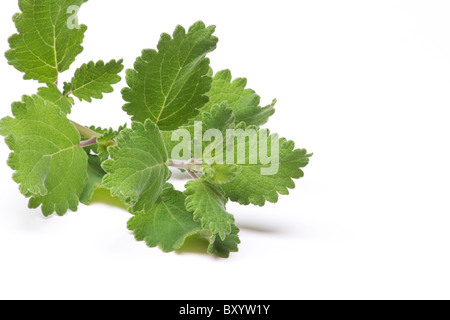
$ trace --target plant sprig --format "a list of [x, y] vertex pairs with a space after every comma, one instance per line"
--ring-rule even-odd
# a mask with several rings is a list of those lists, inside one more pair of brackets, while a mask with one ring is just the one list
[[[276, 100], [268, 106], [260, 107], [260, 97], [252, 90], [246, 88], [246, 78], [233, 79], [229, 69], [213, 74], [207, 54], [216, 49], [218, 39], [213, 35], [216, 27], [197, 22], [187, 30], [179, 25], [172, 35], [162, 34], [156, 50], [143, 50], [132, 68], [126, 72], [127, 87], [121, 91], [125, 102], [123, 109], [131, 118], [131, 127], [124, 126], [117, 129], [106, 129], [78, 124], [68, 118], [75, 103], [74, 97], [89, 102], [113, 91], [113, 85], [120, 82], [123, 60], [89, 62], [78, 68], [70, 82], [66, 82], [59, 88], [60, 74], [67, 70], [83, 50], [82, 43], [87, 26], [70, 28], [67, 23], [72, 17], [69, 6], [80, 6], [88, 0], [19, 0], [21, 11], [14, 19], [18, 32], [9, 39], [10, 47], [6, 54], [9, 64], [24, 73], [24, 79], [32, 79], [44, 84], [35, 95], [27, 96], [12, 105], [12, 116], [0, 120], [0, 131], [12, 152], [7, 163], [14, 171], [13, 180], [19, 184], [20, 192], [29, 199], [29, 208], [41, 207], [44, 216], [55, 214], [64, 215], [68, 210], [77, 211], [80, 202], [89, 205], [96, 189], [106, 188], [126, 205], [133, 216], [127, 225], [138, 241], [144, 241], [151, 247], [159, 246], [165, 252], [181, 249], [187, 237], [196, 236], [209, 241], [208, 253], [224, 257], [238, 250], [239, 239], [234, 217], [225, 209], [228, 201], [262, 206], [267, 202], [277, 202], [279, 194], [288, 194], [288, 190], [295, 187], [293, 180], [303, 176], [302, 168], [308, 164], [310, 156], [304, 149], [294, 149], [294, 143], [261, 128], [274, 113]], [[185, 192], [178, 191], [169, 183], [171, 168], [183, 170], [193, 178], [187, 183]], [[244, 132], [244, 138], [230, 136], [230, 132]], [[186, 135], [195, 138], [185, 142]]]

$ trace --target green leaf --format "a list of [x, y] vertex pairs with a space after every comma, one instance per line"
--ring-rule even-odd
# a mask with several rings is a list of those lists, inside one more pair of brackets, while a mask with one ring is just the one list
[[117, 60], [112, 60], [106, 64], [102, 61], [98, 61], [95, 65], [92, 61], [87, 64], [82, 65], [79, 69], [76, 70], [75, 75], [72, 79], [71, 83], [65, 86], [65, 91], [71, 90], [67, 92], [68, 96], [71, 93], [81, 101], [84, 100], [92, 103], [92, 98], [99, 99], [103, 99], [103, 93], [110, 93], [114, 91], [112, 85], [120, 82], [121, 78], [118, 74], [123, 70], [123, 60], [115, 61]]
[[122, 109], [132, 116], [132, 120], [143, 122], [149, 118], [158, 125], [161, 130], [172, 130], [187, 123], [198, 114], [198, 110], [208, 102], [208, 98], [205, 94], [210, 90], [212, 79], [207, 75], [209, 70], [209, 59], [205, 58], [206, 54], [214, 50], [219, 40], [212, 35], [215, 29], [214, 25], [206, 28], [203, 22], [198, 22], [191, 27], [187, 34], [183, 27], [177, 26], [172, 38], [168, 33], [162, 35], [158, 45], [158, 51], [152, 50], [144, 50], [141, 57], [137, 59], [133, 70], [128, 70], [126, 76], [128, 88], [124, 88], [122, 92], [124, 100], [128, 102]]
[[[306, 166], [309, 162], [310, 154], [304, 149], [294, 149], [295, 145], [293, 141], [289, 141], [284, 138], [280, 138], [275, 134], [269, 135], [269, 131], [265, 129], [256, 131], [256, 129], [251, 127], [246, 128], [244, 124], [240, 124], [235, 129], [253, 129], [256, 133], [257, 143], [253, 145], [248, 139], [235, 139], [235, 159], [234, 166], [240, 169], [240, 173], [231, 182], [221, 185], [227, 196], [232, 200], [244, 205], [252, 204], [262, 206], [264, 205], [266, 200], [274, 203], [278, 201], [278, 194], [286, 195], [289, 194], [288, 189], [296, 188], [293, 179], [300, 179], [304, 174], [301, 168]], [[278, 160], [274, 158], [272, 163], [268, 163], [264, 164], [261, 158], [260, 151], [261, 145], [265, 145], [261, 141], [262, 137], [267, 137], [267, 150], [269, 154], [272, 146], [272, 139], [279, 144], [279, 155]], [[275, 169], [278, 165], [278, 171], [272, 174], [262, 175], [263, 170], [267, 170], [271, 167]], [[241, 160], [240, 162], [236, 161], [239, 150], [243, 150], [246, 158]], [[250, 161], [251, 157], [251, 154], [256, 161]], [[227, 165], [216, 164], [218, 167]]]
[[[187, 160], [191, 158], [192, 158], [193, 151], [193, 142], [191, 142], [191, 154], [183, 155], [178, 155], [172, 154], [172, 151], [174, 147], [178, 145], [181, 141], [172, 141], [172, 136], [173, 138], [174, 131], [161, 131], [161, 132], [165, 146], [167, 150], [169, 158], [177, 160]], [[192, 130], [188, 129], [186, 129], [190, 131]], [[192, 132], [193, 134], [193, 129]]]
[[103, 178], [106, 173], [101, 166], [101, 161], [100, 157], [93, 155], [88, 155], [88, 163], [87, 174], [88, 178], [85, 183], [83, 191], [80, 197], [80, 202], [87, 205], [91, 203], [94, 193], [97, 189], [102, 187], [102, 182]]
[[[91, 126], [89, 129], [103, 136], [97, 138], [97, 144], [90, 146], [84, 148], [87, 154], [93, 153], [99, 156], [101, 163], [109, 158], [109, 154], [107, 148], [115, 143], [112, 142], [120, 135], [122, 130], [126, 128], [126, 124], [123, 126], [121, 126], [116, 130], [112, 128], [105, 129], [100, 127]], [[83, 139], [88, 140], [88, 137]]]
[[86, 0], [19, 0], [19, 6], [22, 13], [16, 14], [13, 19], [15, 23], [18, 33], [9, 38], [10, 50], [5, 53], [9, 64], [13, 66], [18, 70], [25, 73], [24, 79], [33, 79], [43, 83], [54, 83], [58, 81], [58, 74], [68, 70], [75, 59], [83, 50], [82, 43], [84, 34], [87, 29], [86, 25], [81, 25], [79, 29], [75, 28], [69, 28], [68, 25], [74, 18], [74, 13], [68, 9], [72, 6], [80, 7]]
[[218, 164], [214, 163], [210, 165], [204, 162], [204, 174], [205, 178], [210, 180], [220, 185], [224, 184], [229, 183], [235, 179], [241, 172], [241, 168], [237, 166], [233, 165]]
[[207, 251], [209, 254], [219, 256], [224, 258], [228, 258], [231, 252], [238, 252], [238, 245], [240, 244], [240, 240], [238, 234], [240, 230], [233, 224], [231, 229], [231, 233], [223, 240], [215, 234], [212, 235], [210, 239], [210, 244], [208, 247]]
[[7, 144], [13, 152], [8, 161], [9, 166], [15, 171], [13, 178], [20, 186], [20, 191], [26, 196], [31, 198], [29, 204], [30, 208], [36, 208], [42, 205], [42, 212], [47, 216], [55, 212], [59, 215], [63, 215], [69, 209], [76, 211], [79, 203], [79, 198], [83, 190], [87, 174], [87, 155], [79, 145], [80, 141], [80, 136], [78, 132], [56, 105], [37, 96], [24, 96], [23, 101], [14, 103], [12, 107], [14, 118], [7, 117], [0, 121], [0, 134], [5, 135]]
[[239, 78], [232, 81], [232, 75], [230, 70], [224, 70], [217, 73], [214, 78], [211, 89], [207, 94], [210, 99], [208, 103], [201, 109], [202, 112], [211, 110], [214, 105], [226, 101], [228, 102], [228, 106], [234, 111], [236, 118], [236, 123], [244, 122], [248, 125], [260, 126], [264, 124], [268, 121], [269, 117], [273, 115], [275, 111], [274, 107], [276, 103], [276, 99], [268, 106], [263, 108], [259, 106], [260, 102], [260, 98], [253, 90], [245, 88], [247, 84], [247, 79], [243, 78]]
[[103, 180], [103, 185], [111, 190], [111, 195], [120, 197], [122, 201], [131, 207], [131, 212], [149, 212], [159, 196], [165, 183], [170, 178], [170, 172], [166, 164], [168, 159], [166, 150], [158, 127], [152, 121], [148, 120], [144, 124], [137, 122], [132, 122], [132, 129], [125, 129], [121, 132], [121, 136], [116, 139], [117, 145], [108, 148], [109, 153], [112, 158], [102, 163], [103, 169], [108, 173]]
[[194, 214], [194, 221], [200, 221], [203, 228], [210, 229], [213, 234], [219, 234], [220, 238], [223, 240], [231, 233], [231, 226], [234, 222], [234, 217], [226, 211], [225, 206], [227, 200], [223, 191], [217, 186], [203, 179], [198, 179], [190, 181], [186, 185], [186, 209]]
[[[212, 107], [210, 111], [203, 112], [200, 120], [202, 121], [202, 134], [211, 129], [216, 129], [222, 132], [225, 138], [227, 128], [232, 130], [235, 126], [235, 116], [233, 110], [227, 107], [227, 102], [222, 102], [221, 104], [217, 104]], [[191, 154], [183, 157], [181, 157], [177, 154], [172, 154], [173, 148], [178, 145], [181, 141], [172, 141], [174, 131], [163, 131], [162, 135], [166, 145], [169, 155], [172, 159], [183, 160], [187, 160], [190, 158], [194, 157], [194, 124], [181, 127], [178, 129], [184, 129], [188, 131], [191, 137]], [[210, 143], [202, 142], [202, 152]], [[202, 140], [203, 136], [198, 138]]]
[[68, 114], [70, 114], [73, 103], [73, 99], [66, 96], [61, 93], [61, 92], [55, 84], [49, 84], [48, 87], [42, 87], [38, 89], [38, 91], [37, 95], [41, 97], [45, 100], [49, 101], [53, 103], [59, 107], [63, 113]]
[[201, 116], [203, 133], [210, 129], [216, 129], [222, 132], [222, 133], [226, 133], [226, 129], [233, 129], [235, 126], [236, 117], [234, 111], [229, 107], [228, 102], [224, 101], [222, 102], [211, 106], [209, 112], [203, 112]]
[[104, 128], [92, 126], [91, 125], [90, 129], [99, 133], [103, 135], [102, 136], [96, 140], [100, 143], [107, 143], [115, 139], [120, 135], [121, 131], [127, 128], [127, 124], [124, 124], [117, 129], [109, 128]]
[[186, 238], [198, 232], [201, 228], [199, 223], [193, 221], [192, 213], [186, 210], [185, 205], [185, 197], [182, 192], [174, 190], [172, 185], [167, 183], [154, 206], [148, 211], [136, 214], [136, 216], [130, 219], [128, 223], [128, 227], [134, 234], [137, 241], [145, 241], [149, 247], [154, 247], [158, 246], [165, 252], [169, 252], [181, 248], [184, 243]]

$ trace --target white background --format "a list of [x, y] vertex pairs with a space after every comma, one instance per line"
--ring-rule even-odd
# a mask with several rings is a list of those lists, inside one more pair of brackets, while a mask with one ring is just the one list
[[[450, 148], [450, 3], [446, 1], [198, 1], [90, 0], [80, 11], [80, 21], [89, 27], [84, 44], [85, 49], [69, 72], [63, 73], [62, 80], [69, 81], [76, 67], [90, 60], [123, 58], [128, 69], [143, 48], [154, 48], [161, 32], [171, 32], [178, 23], [187, 27], [199, 19], [218, 26], [219, 48], [210, 57], [215, 71], [230, 67], [235, 77], [247, 77], [251, 88], [261, 95], [264, 105], [278, 97], [277, 111], [267, 126], [315, 154], [291, 196], [281, 196], [279, 203], [262, 207], [229, 205], [228, 210], [235, 214], [242, 242], [240, 252], [227, 259], [218, 259], [202, 253], [204, 247], [194, 243], [179, 252], [166, 254], [137, 242], [125, 227], [130, 215], [122, 208], [98, 202], [62, 217], [44, 218], [39, 210], [30, 210], [11, 178], [12, 170], [5, 165], [9, 151], [3, 142], [0, 146], [0, 298], [129, 299], [377, 299], [450, 298]], [[126, 85], [123, 80], [105, 100], [76, 104], [71, 118], [86, 125], [118, 126], [128, 119], [123, 111], [120, 89]], [[25, 94], [35, 94], [38, 83], [22, 80], [22, 75], [0, 57], [0, 96], [1, 116], [11, 115], [10, 104]], [[0, 53], [8, 49], [7, 37], [16, 31], [10, 17], [19, 10], [16, 1], [11, 0], [0, 3]]]

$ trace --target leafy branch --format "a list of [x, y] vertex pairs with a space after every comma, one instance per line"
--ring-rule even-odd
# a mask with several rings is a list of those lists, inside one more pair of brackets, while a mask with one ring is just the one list
[[[181, 248], [188, 237], [196, 236], [209, 242], [208, 253], [224, 257], [238, 250], [239, 230], [232, 215], [225, 209], [228, 201], [263, 206], [267, 201], [276, 202], [280, 194], [285, 195], [295, 186], [294, 180], [303, 176], [302, 168], [308, 164], [310, 156], [304, 149], [295, 149], [293, 142], [261, 128], [275, 112], [276, 99], [269, 106], [260, 107], [260, 96], [246, 87], [247, 79], [239, 78], [234, 80], [229, 69], [213, 73], [207, 55], [217, 48], [218, 39], [213, 35], [216, 27], [197, 22], [187, 30], [178, 25], [172, 35], [162, 34], [156, 50], [146, 49], [126, 74], [127, 87], [122, 90], [124, 104], [123, 109], [131, 118], [131, 125], [108, 129], [78, 124], [68, 118], [76, 99], [91, 102], [113, 91], [113, 85], [120, 83], [123, 60], [89, 62], [81, 65], [69, 82], [64, 82], [62, 91], [58, 87], [61, 76], [72, 64], [81, 52], [86, 26], [70, 29], [66, 23], [70, 17], [67, 8], [73, 5], [81, 6], [88, 0], [18, 0], [21, 11], [14, 19], [18, 32], [9, 39], [10, 49], [5, 53], [8, 63], [24, 74], [24, 79], [32, 79], [44, 84], [34, 95], [24, 96], [23, 101], [12, 103], [12, 116], [0, 119], [0, 131], [12, 152], [7, 163], [14, 171], [13, 180], [18, 183], [20, 192], [29, 199], [29, 208], [41, 207], [44, 216], [53, 214], [64, 215], [68, 210], [77, 211], [80, 202], [89, 205], [96, 189], [105, 188], [124, 203], [133, 216], [127, 224], [138, 241], [145, 241], [149, 247], [159, 246], [165, 253]], [[178, 128], [190, 136], [213, 134], [198, 146], [189, 140], [181, 157], [177, 151], [180, 143], [171, 139], [178, 134]], [[171, 170], [185, 170], [192, 179], [187, 183], [185, 192], [177, 191], [169, 182]], [[233, 137], [224, 145], [219, 143], [218, 136], [228, 136], [229, 130], [252, 132], [254, 136], [241, 139]], [[269, 163], [263, 152], [267, 148], [275, 158]], [[196, 122], [202, 122], [202, 128], [197, 133]], [[227, 155], [227, 163], [216, 160]], [[277, 170], [265, 175], [273, 166]]]

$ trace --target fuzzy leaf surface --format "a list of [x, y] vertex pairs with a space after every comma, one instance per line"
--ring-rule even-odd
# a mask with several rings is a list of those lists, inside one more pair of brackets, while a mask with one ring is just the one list
[[[235, 116], [233, 110], [229, 108], [226, 102], [222, 102], [221, 104], [217, 104], [212, 107], [211, 110], [203, 112], [200, 119], [202, 122], [202, 137], [198, 137], [201, 142], [204, 133], [211, 129], [215, 129], [221, 131], [225, 139], [227, 129], [233, 129], [235, 126]], [[191, 153], [187, 155], [172, 154], [173, 148], [181, 142], [181, 137], [179, 141], [175, 138], [172, 140], [176, 131], [163, 131], [162, 133], [169, 155], [172, 159], [187, 160], [194, 157], [194, 134], [195, 136], [194, 128], [194, 124], [190, 124], [179, 128], [188, 131], [191, 139], [190, 143], [191, 145], [190, 149]], [[202, 153], [210, 143], [211, 142], [202, 142]]]
[[[221, 185], [227, 196], [231, 200], [244, 205], [252, 204], [262, 206], [268, 201], [274, 203], [278, 201], [279, 194], [284, 195], [290, 194], [288, 189], [296, 188], [293, 179], [298, 179], [304, 176], [302, 169], [309, 163], [310, 154], [304, 149], [295, 149], [295, 145], [293, 141], [289, 141], [284, 138], [280, 138], [277, 134], [269, 134], [269, 131], [265, 129], [260, 130], [251, 127], [247, 127], [242, 123], [236, 127], [236, 129], [249, 130], [254, 130], [256, 139], [256, 143], [250, 143], [249, 139], [240, 139], [236, 138], [234, 142], [234, 166], [240, 170], [239, 174], [231, 181]], [[271, 153], [272, 138], [278, 143], [279, 147], [278, 158], [273, 158], [270, 163], [263, 163], [261, 156], [261, 145], [266, 144], [267, 153]], [[262, 174], [263, 170], [267, 170], [271, 167], [274, 168], [278, 165], [278, 170], [270, 174]], [[242, 159], [236, 159], [241, 152], [246, 157]], [[231, 164], [217, 164], [218, 167], [224, 166], [228, 166]], [[264, 142], [263, 137], [267, 137]], [[224, 150], [224, 158], [226, 157]]]
[[194, 221], [200, 221], [203, 228], [210, 229], [213, 234], [218, 234], [223, 241], [231, 232], [231, 227], [234, 222], [234, 217], [226, 211], [225, 206], [227, 200], [223, 191], [217, 186], [204, 179], [196, 179], [187, 183], [185, 193], [187, 197], [186, 200], [186, 206], [187, 210], [193, 213]]
[[210, 239], [210, 243], [207, 250], [208, 254], [214, 255], [225, 258], [228, 258], [231, 252], [238, 252], [238, 245], [240, 244], [240, 240], [238, 234], [240, 230], [233, 224], [231, 228], [231, 234], [227, 235], [225, 239], [221, 239], [217, 234], [213, 234]]
[[173, 185], [167, 183], [155, 204], [148, 212], [139, 213], [129, 220], [128, 227], [134, 234], [137, 241], [145, 241], [149, 247], [154, 247], [158, 246], [165, 252], [176, 250], [182, 247], [186, 238], [198, 232], [201, 228], [200, 223], [194, 222], [192, 213], [186, 210], [185, 203], [185, 196], [182, 192], [174, 190]]
[[105, 64], [102, 60], [95, 63], [92, 61], [87, 64], [82, 65], [79, 69], [77, 69], [73, 78], [70, 84], [66, 84], [65, 91], [70, 90], [70, 91], [66, 93], [71, 93], [81, 101], [84, 100], [92, 103], [92, 98], [98, 99], [102, 99], [104, 93], [110, 93], [114, 91], [112, 85], [120, 82], [121, 78], [118, 74], [123, 70], [123, 60], [112, 60]]
[[111, 158], [102, 163], [102, 167], [107, 173], [103, 180], [103, 185], [111, 190], [111, 195], [120, 197], [123, 202], [130, 206], [132, 212], [149, 212], [154, 204], [157, 200], [166, 182], [170, 177], [170, 172], [166, 164], [168, 158], [166, 149], [158, 127], [152, 121], [148, 120], [144, 124], [137, 122], [132, 122], [132, 129], [125, 129], [121, 131], [121, 136], [116, 139], [117, 145], [107, 148]]
[[36, 208], [42, 205], [42, 212], [47, 216], [55, 212], [59, 215], [63, 215], [69, 209], [76, 211], [87, 177], [87, 156], [83, 149], [79, 147], [80, 139], [79, 133], [57, 106], [50, 102], [45, 100], [38, 96], [24, 96], [23, 101], [14, 103], [12, 107], [14, 118], [7, 117], [0, 121], [0, 134], [6, 136], [6, 141], [12, 152], [7, 164], [15, 171], [13, 178], [20, 186], [20, 191], [26, 196], [31, 198], [29, 204], [30, 208]]
[[219, 104], [225, 101], [228, 103], [228, 107], [234, 111], [236, 119], [236, 123], [244, 122], [248, 125], [260, 126], [266, 123], [270, 117], [275, 113], [274, 107], [276, 103], [276, 100], [266, 107], [260, 107], [260, 96], [255, 93], [252, 89], [246, 89], [247, 79], [243, 78], [238, 78], [232, 81], [232, 75], [230, 70], [224, 70], [219, 72], [214, 76], [211, 89], [208, 93], [209, 101], [201, 110], [202, 112], [211, 110], [211, 109], [215, 104]]
[[61, 110], [63, 112], [67, 115], [68, 114], [70, 114], [73, 103], [73, 102], [72, 98], [70, 98], [62, 94], [61, 92], [55, 84], [49, 84], [48, 87], [42, 87], [38, 89], [38, 91], [37, 95], [43, 98], [43, 99], [51, 102], [58, 106]]
[[128, 87], [122, 90], [123, 99], [128, 102], [122, 109], [132, 116], [132, 120], [143, 122], [147, 119], [151, 119], [162, 130], [172, 130], [187, 123], [198, 114], [198, 110], [208, 102], [206, 94], [210, 89], [212, 80], [208, 75], [209, 67], [209, 60], [205, 56], [216, 48], [218, 39], [212, 35], [215, 30], [214, 26], [206, 27], [203, 22], [196, 22], [187, 33], [183, 27], [178, 26], [174, 32], [172, 37], [166, 33], [162, 35], [158, 45], [158, 50], [144, 50], [141, 57], [137, 58], [133, 70], [128, 70], [126, 76]]
[[103, 178], [106, 173], [101, 166], [101, 160], [98, 156], [92, 155], [88, 155], [88, 163], [87, 174], [88, 178], [85, 183], [83, 191], [80, 197], [80, 202], [88, 206], [91, 202], [95, 191], [102, 186], [102, 182]]
[[58, 74], [68, 70], [75, 59], [83, 50], [82, 43], [87, 26], [82, 25], [77, 28], [75, 24], [75, 13], [70, 9], [82, 7], [80, 6], [88, 0], [19, 0], [20, 13], [16, 14], [13, 19], [18, 32], [9, 38], [10, 49], [5, 54], [9, 64], [13, 66], [18, 70], [25, 73], [24, 79], [33, 79], [43, 83], [55, 83], [58, 79]]

